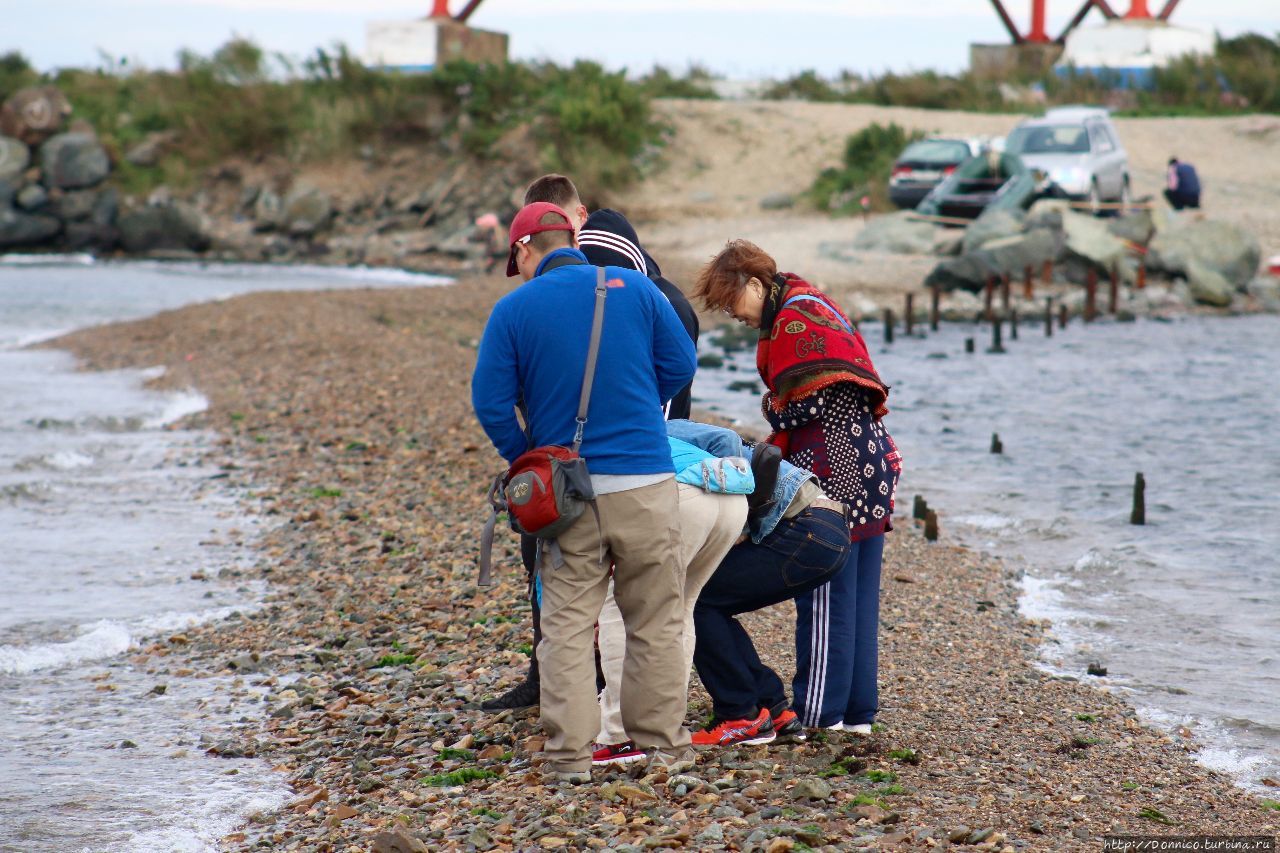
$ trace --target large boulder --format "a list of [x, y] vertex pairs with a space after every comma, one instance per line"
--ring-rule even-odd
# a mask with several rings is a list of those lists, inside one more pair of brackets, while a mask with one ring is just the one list
[[110, 162], [107, 152], [94, 135], [82, 133], [66, 133], [51, 137], [40, 148], [43, 181], [47, 187], [66, 189], [76, 189], [92, 187], [102, 182], [110, 173]]
[[119, 243], [120, 235], [118, 230], [114, 225], [96, 223], [92, 221], [70, 222], [65, 224], [62, 242], [68, 251], [109, 251]]
[[62, 230], [62, 223], [55, 218], [42, 215], [25, 213], [5, 207], [0, 209], [0, 248], [36, 245], [48, 242]]
[[1238, 288], [1215, 270], [1195, 259], [1190, 259], [1187, 264], [1186, 275], [1191, 294], [1196, 303], [1224, 308], [1229, 306]]
[[1265, 309], [1272, 311], [1280, 310], [1280, 278], [1273, 276], [1261, 276], [1251, 281], [1247, 288], [1247, 292], [1260, 302]]
[[914, 219], [909, 211], [875, 217], [855, 236], [852, 247], [860, 251], [875, 251], [899, 254], [931, 254], [934, 248], [935, 226], [927, 222]]
[[273, 230], [279, 225], [282, 211], [282, 199], [276, 192], [264, 187], [257, 193], [253, 206], [253, 212], [254, 230], [260, 232]]
[[54, 193], [54, 199], [48, 206], [48, 213], [66, 221], [80, 221], [89, 219], [97, 203], [99, 193], [92, 190], [75, 190], [59, 194]]
[[30, 152], [27, 145], [20, 140], [9, 136], [0, 136], [0, 180], [17, 181], [30, 163]]
[[1009, 237], [1021, 233], [1023, 229], [1023, 216], [1012, 211], [997, 209], [988, 209], [966, 228], [962, 252], [969, 253], [976, 251], [988, 242]]
[[939, 262], [927, 276], [924, 283], [927, 288], [938, 288], [944, 291], [966, 290], [976, 292], [981, 290], [990, 276], [997, 272], [980, 253], [976, 253], [952, 258], [946, 258]]
[[196, 208], [182, 202], [175, 201], [168, 204], [144, 207], [125, 214], [119, 218], [118, 225], [121, 243], [129, 253], [144, 253], [159, 250], [179, 250], [202, 251], [208, 249], [211, 243], [208, 224]]
[[1018, 234], [986, 242], [975, 254], [981, 256], [986, 265], [998, 272], [1020, 278], [1028, 266], [1038, 273], [1046, 261], [1055, 259], [1060, 249], [1060, 239], [1053, 231], [1043, 228], [1036, 228], [1024, 234]]
[[333, 204], [328, 194], [316, 188], [303, 185], [294, 188], [284, 197], [279, 216], [279, 225], [280, 229], [294, 236], [309, 236], [328, 227], [333, 217]]
[[1063, 236], [1063, 251], [1060, 258], [1070, 263], [1074, 262], [1085, 269], [1092, 268], [1101, 274], [1107, 274], [1125, 258], [1126, 244], [1109, 231], [1106, 222], [1090, 215], [1077, 213], [1068, 210], [1061, 213], [1061, 220]]
[[1232, 224], [1212, 219], [1191, 219], [1183, 217], [1175, 221], [1165, 230], [1157, 234], [1150, 244], [1147, 262], [1149, 269], [1173, 275], [1190, 275], [1191, 262], [1195, 261], [1226, 279], [1239, 289], [1244, 289], [1257, 273], [1261, 262], [1261, 248], [1255, 236]]
[[1130, 212], [1110, 220], [1107, 225], [1109, 232], [1124, 241], [1144, 246], [1148, 244], [1156, 232], [1155, 216], [1150, 208]]
[[9, 207], [15, 200], [19, 192], [18, 187], [14, 182], [0, 178], [0, 209]]
[[0, 107], [0, 134], [18, 139], [29, 146], [37, 146], [61, 130], [71, 112], [71, 106], [68, 100], [55, 86], [43, 86], [19, 90]]
[[[39, 210], [48, 200], [48, 192], [38, 184], [28, 184], [19, 191], [14, 200], [17, 206], [24, 210], [32, 212]], [[0, 198], [4, 194], [0, 192]]]

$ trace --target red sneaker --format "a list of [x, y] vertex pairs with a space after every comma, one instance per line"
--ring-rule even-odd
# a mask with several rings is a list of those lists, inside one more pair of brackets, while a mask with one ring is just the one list
[[807, 735], [797, 715], [792, 710], [788, 709], [771, 718], [776, 737], [786, 741], [801, 742], [807, 740]]
[[753, 719], [729, 720], [717, 721], [714, 726], [692, 733], [692, 744], [700, 747], [723, 746], [742, 743], [749, 744], [763, 744], [771, 742], [775, 739], [774, 725], [768, 709], [761, 709], [757, 717]]
[[593, 752], [592, 761], [593, 765], [603, 765], [613, 763], [626, 763], [641, 760], [646, 757], [644, 751], [638, 749], [633, 742], [628, 741], [619, 744], [598, 746]]

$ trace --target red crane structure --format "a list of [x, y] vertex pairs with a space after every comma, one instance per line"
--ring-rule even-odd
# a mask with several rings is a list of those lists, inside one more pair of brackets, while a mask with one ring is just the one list
[[[1025, 34], [1020, 32], [1001, 0], [989, 0], [1016, 45], [1033, 44], [1063, 44], [1070, 32], [1080, 25], [1091, 10], [1097, 8], [1106, 19], [1123, 18], [1127, 20], [1154, 20], [1167, 21], [1181, 0], [1167, 0], [1161, 12], [1154, 16], [1150, 13], [1147, 0], [1131, 0], [1129, 12], [1122, 16], [1117, 14], [1107, 0], [1086, 0], [1057, 38], [1050, 38], [1046, 28], [1046, 14], [1047, 0], [1031, 0], [1031, 18], [1030, 29]], [[479, 5], [474, 1], [471, 6]]]
[[449, 0], [435, 0], [431, 18], [450, 18], [464, 25], [484, 0], [469, 0], [460, 12], [455, 15], [449, 12]]

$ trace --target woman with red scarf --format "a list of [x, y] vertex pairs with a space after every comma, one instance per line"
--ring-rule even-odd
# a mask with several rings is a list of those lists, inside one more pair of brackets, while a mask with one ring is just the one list
[[710, 309], [719, 309], [760, 332], [756, 367], [768, 390], [763, 399], [762, 411], [774, 430], [768, 441], [778, 446], [788, 461], [815, 474], [827, 496], [846, 505], [853, 544], [844, 569], [828, 584], [797, 598], [796, 673], [793, 681], [794, 709], [804, 725], [869, 735], [877, 708], [879, 582], [884, 534], [890, 528], [894, 495], [900, 470], [900, 455], [882, 423], [888, 390], [876, 372], [863, 339], [840, 308], [826, 295], [792, 273], [778, 273], [775, 259], [747, 240], [734, 240], [700, 274], [694, 294]]

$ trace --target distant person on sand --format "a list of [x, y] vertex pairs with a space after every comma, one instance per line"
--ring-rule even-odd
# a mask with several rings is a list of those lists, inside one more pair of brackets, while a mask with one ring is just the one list
[[[569, 213], [579, 231], [581, 247], [593, 264], [617, 264], [631, 267], [647, 275], [670, 302], [695, 345], [699, 334], [698, 318], [692, 306], [679, 288], [663, 276], [656, 262], [643, 248], [635, 231], [622, 214], [612, 210], [601, 210], [589, 215], [573, 181], [564, 175], [549, 174], [536, 179], [526, 190], [524, 200], [525, 205], [541, 202], [554, 204]], [[531, 654], [528, 672], [523, 680], [505, 693], [483, 702], [481, 708], [487, 711], [527, 708], [537, 704], [539, 695], [537, 657]], [[532, 646], [536, 649], [541, 637], [539, 591], [535, 570], [536, 539], [524, 535], [521, 539], [522, 560], [527, 573], [534, 633]], [[666, 406], [668, 418], [689, 418], [691, 406], [691, 383], [680, 390]], [[624, 246], [617, 236], [629, 245]], [[632, 257], [638, 251], [639, 259]]]
[[[682, 589], [674, 568], [679, 559], [677, 489], [661, 406], [691, 379], [696, 369], [696, 351], [670, 305], [641, 273], [610, 267], [605, 324], [581, 454], [591, 472], [595, 511], [584, 513], [557, 541], [560, 560], [545, 555], [541, 569], [542, 638], [535, 652], [539, 663], [541, 718], [549, 736], [544, 749], [550, 775], [569, 784], [589, 781], [593, 741], [599, 729], [593, 638], [608, 582], [607, 565], [613, 562], [615, 591], [629, 638], [621, 686], [623, 724], [629, 738], [648, 753], [651, 764], [669, 770], [691, 766], [690, 734], [683, 726], [686, 698], [682, 642]], [[511, 223], [508, 275], [520, 275], [526, 282], [494, 305], [482, 337], [472, 382], [472, 401], [479, 421], [503, 458], [510, 463], [530, 446], [572, 443], [580, 383], [562, 379], [583, 374], [595, 300], [596, 271], [577, 248], [570, 216], [553, 204], [541, 203], [524, 207]], [[527, 437], [516, 415], [516, 401], [524, 401], [529, 431]]]
[[694, 294], [710, 309], [720, 309], [743, 324], [760, 330], [756, 368], [767, 389], [762, 408], [774, 431], [769, 439], [791, 463], [815, 474], [825, 494], [842, 502], [849, 510], [852, 546], [845, 568], [832, 581], [797, 599], [796, 672], [793, 682], [794, 709], [805, 725], [869, 734], [877, 708], [879, 582], [884, 533], [891, 528], [891, 511], [900, 469], [900, 455], [882, 422], [888, 390], [877, 374], [863, 339], [831, 298], [793, 274], [778, 272], [775, 260], [752, 242], [734, 239], [700, 274]]
[[1167, 186], [1163, 193], [1171, 206], [1178, 211], [1187, 208], [1196, 209], [1200, 207], [1201, 186], [1195, 166], [1174, 157], [1169, 160], [1167, 172]]

